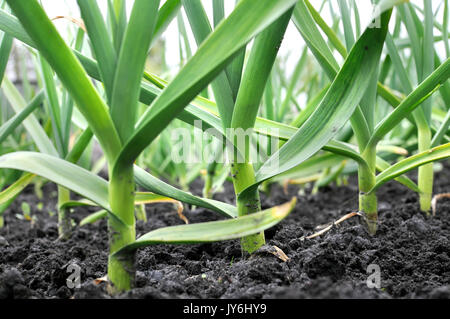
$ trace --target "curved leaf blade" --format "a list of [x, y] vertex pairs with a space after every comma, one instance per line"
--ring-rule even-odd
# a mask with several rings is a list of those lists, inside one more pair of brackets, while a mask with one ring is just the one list
[[44, 154], [33, 152], [16, 152], [9, 153], [0, 157], [0, 168], [10, 168], [29, 172], [43, 177], [55, 183], [73, 191], [94, 202], [105, 209], [110, 210], [108, 200], [108, 183], [101, 178], [82, 168], [71, 163], [56, 157]]
[[91, 1], [77, 0], [78, 5], [90, 39], [91, 39], [90, 44], [98, 60], [98, 66], [109, 102], [110, 101], [114, 78], [117, 56], [112, 40], [109, 35], [99, 7], [96, 1]]
[[[396, 176], [395, 180], [400, 183], [407, 187], [413, 191], [419, 193], [420, 193], [420, 190], [417, 184], [411, 180], [411, 179], [404, 175], [401, 175], [397, 177]], [[378, 171], [382, 172], [387, 169], [391, 167], [391, 164], [385, 161], [382, 158], [378, 157], [376, 159], [376, 167]]]
[[135, 179], [138, 185], [154, 193], [175, 199], [189, 204], [207, 208], [226, 216], [233, 218], [237, 216], [237, 212], [236, 207], [216, 200], [201, 198], [180, 190], [156, 178], [138, 166], [135, 166], [134, 170], [135, 174]]
[[[382, 27], [375, 29], [367, 29], [354, 46], [323, 100], [307, 121], [302, 125], [291, 139], [260, 168], [256, 175], [257, 183], [261, 182], [289, 169], [294, 167], [314, 154], [330, 141], [337, 133], [340, 128], [349, 120], [359, 103], [370, 81], [371, 75], [377, 69], [386, 34], [391, 12], [387, 12], [382, 15]], [[359, 64], [360, 68], [355, 69], [355, 65]]]
[[384, 119], [377, 125], [369, 143], [368, 146], [373, 145], [379, 141], [403, 119], [414, 110], [425, 100], [437, 90], [439, 86], [446, 82], [450, 76], [450, 57], [428, 77], [415, 89]]
[[91, 224], [99, 220], [107, 217], [108, 216], [108, 212], [105, 210], [101, 210], [99, 211], [94, 213], [87, 216], [80, 221], [79, 226], [83, 226], [89, 224]]
[[23, 189], [31, 183], [36, 176], [37, 175], [33, 174], [29, 173], [25, 174], [7, 188], [4, 190], [0, 192], [0, 204], [3, 204], [14, 198], [23, 191]]
[[123, 142], [127, 140], [133, 133], [136, 117], [140, 90], [140, 86], [144, 72], [144, 68], [157, 18], [159, 0], [135, 0], [129, 22], [126, 29], [118, 59], [114, 79], [110, 109], [111, 116], [119, 135]]
[[385, 170], [376, 177], [376, 183], [374, 187], [369, 191], [371, 193], [378, 189], [382, 185], [398, 176], [402, 175], [411, 170], [431, 162], [442, 160], [450, 157], [450, 143], [445, 144], [407, 158], [399, 162]]
[[[47, 135], [43, 129], [40, 125], [36, 117], [31, 114], [23, 120], [23, 124], [25, 128], [28, 132], [35, 143], [40, 152], [41, 152], [55, 156], [58, 156], [58, 152]], [[2, 86], [3, 92], [4, 92], [12, 107], [17, 114], [21, 113], [27, 106], [26, 102], [17, 89], [7, 77], [3, 78]]]
[[161, 228], [143, 235], [134, 242], [118, 251], [116, 254], [121, 254], [136, 250], [137, 248], [156, 244], [182, 244], [203, 243], [234, 239], [239, 238], [260, 232], [273, 226], [289, 215], [296, 203], [296, 197], [289, 202], [260, 212], [230, 220], [209, 222]]
[[30, 114], [40, 106], [44, 98], [44, 92], [40, 91], [26, 107], [19, 111], [19, 109], [16, 115], [11, 118], [0, 127], [0, 144], [20, 125]]
[[181, 7], [181, 0], [167, 0], [164, 4], [160, 9], [158, 13], [158, 16], [154, 30], [152, 38], [152, 44], [156, 42], [156, 41], [162, 34], [167, 28], [170, 23], [177, 15]]

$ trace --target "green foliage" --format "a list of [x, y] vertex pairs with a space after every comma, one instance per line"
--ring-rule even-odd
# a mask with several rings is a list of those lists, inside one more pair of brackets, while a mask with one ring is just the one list
[[[82, 206], [98, 207], [97, 212], [83, 219], [78, 227], [107, 217], [109, 226], [109, 246], [108, 277], [113, 291], [129, 290], [133, 285], [135, 249], [149, 245], [200, 243], [241, 238], [242, 250], [251, 253], [264, 244], [264, 231], [284, 219], [294, 209], [295, 201], [261, 211], [259, 199], [260, 185], [269, 193], [271, 183], [315, 183], [314, 192], [355, 172], [359, 181], [360, 210], [366, 214], [369, 230], [375, 234], [377, 223], [377, 189], [390, 180], [395, 180], [418, 193], [422, 210], [428, 211], [432, 194], [433, 162], [450, 158], [450, 108], [450, 67], [448, 37], [448, 0], [442, 0], [443, 22], [437, 21], [431, 1], [424, 1], [423, 9], [401, 0], [384, 0], [377, 2], [376, 27], [363, 25], [356, 2], [329, 1], [329, 9], [340, 14], [331, 21], [313, 1], [281, 0], [241, 0], [228, 15], [224, 0], [213, 0], [211, 22], [201, 0], [135, 0], [129, 13], [125, 0], [107, 0], [107, 13], [102, 12], [97, 1], [77, 1], [86, 30], [70, 24], [68, 34], [59, 33], [38, 0], [21, 1], [5, 0], [10, 8], [0, 9], [0, 68], [2, 95], [0, 130], [0, 216], [28, 184], [34, 183], [39, 190], [44, 180], [58, 184], [58, 213], [60, 238], [68, 238], [72, 226], [70, 211]], [[203, 207], [227, 218], [220, 221], [160, 228], [136, 238], [134, 207], [149, 204], [168, 202]], [[25, 74], [21, 91], [5, 73], [14, 39], [25, 43], [38, 77], [34, 88]], [[166, 57], [161, 35], [173, 21], [178, 24], [180, 49], [179, 70], [167, 69], [165, 62], [156, 57]], [[196, 163], [176, 162], [172, 156], [176, 149], [171, 136], [174, 130], [182, 130], [191, 143], [188, 155], [194, 158], [197, 152], [207, 153], [214, 161], [203, 158]], [[293, 53], [294, 67], [282, 53], [284, 36], [291, 20], [297, 31], [298, 49]], [[212, 198], [228, 178], [234, 185], [236, 206]], [[190, 194], [189, 185], [201, 176], [205, 178], [204, 198]], [[253, 130], [243, 145], [228, 134], [230, 129]], [[236, 151], [230, 162], [218, 162], [220, 152], [230, 150]], [[268, 157], [254, 163], [249, 154], [255, 150], [265, 152]], [[202, 131], [215, 134], [207, 140], [228, 144], [204, 144]], [[415, 169], [419, 171], [417, 184], [404, 174]], [[105, 163], [107, 168], [107, 180], [98, 175]], [[31, 218], [28, 204], [22, 203], [23, 214]], [[443, 40], [445, 53], [439, 51], [436, 43]], [[71, 192], [77, 193], [82, 199], [72, 200]], [[191, 31], [197, 46], [190, 42]]]

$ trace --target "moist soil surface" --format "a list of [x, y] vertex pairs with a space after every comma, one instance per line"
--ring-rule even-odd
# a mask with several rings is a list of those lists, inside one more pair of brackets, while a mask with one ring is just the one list
[[[279, 247], [289, 258], [286, 263], [264, 249], [249, 258], [242, 258], [239, 240], [197, 245], [156, 245], [138, 250], [137, 259], [136, 288], [113, 298], [450, 298], [450, 200], [444, 199], [438, 202], [436, 216], [432, 219], [419, 211], [418, 195], [393, 181], [379, 189], [379, 228], [375, 237], [369, 235], [361, 217], [356, 216], [334, 227], [322, 236], [308, 240], [301, 240], [302, 236], [313, 234], [317, 226], [332, 222], [344, 215], [357, 209], [358, 189], [355, 181], [352, 177], [348, 185], [324, 187], [315, 195], [307, 188], [300, 193], [298, 187], [289, 186], [286, 194], [281, 186], [273, 184], [270, 198], [262, 193], [262, 207], [266, 208], [283, 203], [296, 196], [298, 201], [294, 211], [281, 223], [266, 231], [267, 245]], [[106, 291], [106, 283], [94, 283], [95, 279], [105, 276], [108, 256], [107, 224], [103, 219], [94, 224], [76, 228], [70, 240], [62, 241], [57, 239], [57, 218], [55, 214], [56, 194], [54, 185], [48, 183], [43, 189], [44, 198], [39, 201], [32, 188], [28, 188], [15, 201], [5, 213], [5, 225], [0, 231], [0, 298], [111, 298]], [[183, 224], [172, 204], [147, 205], [148, 222], [137, 221], [137, 236], [161, 227]], [[217, 214], [201, 208], [186, 207], [184, 213], [191, 223], [222, 219]], [[450, 166], [447, 162], [435, 178], [435, 193], [445, 193], [450, 191]], [[73, 273], [72, 264], [78, 265], [81, 272], [81, 288], [69, 289], [65, 280]], [[234, 194], [231, 185], [226, 184], [223, 192], [216, 194], [214, 198], [233, 204]], [[380, 288], [368, 288], [367, 279], [378, 266], [380, 271]], [[20, 219], [16, 215], [22, 215], [21, 202], [29, 202], [34, 221]], [[92, 211], [83, 208], [75, 210], [72, 215], [75, 224]], [[191, 185], [191, 192], [201, 195], [202, 181], [198, 180]], [[376, 283], [373, 275], [369, 282]]]

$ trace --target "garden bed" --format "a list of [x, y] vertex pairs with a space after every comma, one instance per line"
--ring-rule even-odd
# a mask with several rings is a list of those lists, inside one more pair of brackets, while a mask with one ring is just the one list
[[[322, 188], [319, 194], [299, 196], [297, 187], [290, 187], [287, 195], [279, 185], [273, 187], [271, 197], [262, 196], [263, 209], [288, 201], [293, 195], [299, 197], [295, 210], [281, 223], [266, 231], [267, 245], [277, 245], [290, 259], [284, 262], [271, 254], [262, 252], [248, 259], [242, 259], [238, 240], [210, 244], [169, 246], [163, 245], [152, 246], [138, 250], [137, 263], [136, 288], [116, 297], [123, 298], [450, 298], [450, 202], [444, 199], [438, 203], [436, 218], [427, 218], [419, 211], [417, 195], [399, 184], [390, 182], [379, 190], [380, 229], [375, 237], [370, 237], [357, 216], [344, 222], [324, 235], [315, 239], [301, 241], [300, 237], [313, 233], [316, 226], [330, 222], [357, 208], [357, 187], [353, 178], [348, 186]], [[57, 240], [57, 216], [48, 215], [56, 203], [54, 188], [49, 183], [44, 190], [46, 202], [41, 211], [37, 207], [38, 200], [31, 188], [20, 195], [5, 214], [5, 227], [0, 230], [0, 298], [110, 298], [106, 291], [105, 283], [95, 284], [94, 279], [105, 276], [108, 254], [108, 245], [106, 220], [76, 229], [71, 239], [65, 242]], [[171, 204], [148, 205], [148, 222], [137, 222], [137, 235], [159, 228], [183, 223]], [[74, 263], [81, 267], [81, 289], [69, 289], [66, 284], [67, 266]], [[217, 219], [217, 214], [198, 208], [184, 212], [192, 224]], [[381, 271], [381, 289], [366, 287], [368, 264], [378, 264]], [[449, 192], [450, 166], [446, 164], [443, 171], [436, 174], [435, 193]], [[33, 223], [18, 219], [14, 214], [21, 214], [21, 201], [28, 201], [37, 220]], [[225, 192], [215, 196], [219, 199], [231, 203], [234, 199], [232, 185], [226, 185]], [[90, 212], [85, 209], [77, 209], [72, 217], [77, 223]], [[202, 182], [195, 182], [192, 192], [200, 195]]]

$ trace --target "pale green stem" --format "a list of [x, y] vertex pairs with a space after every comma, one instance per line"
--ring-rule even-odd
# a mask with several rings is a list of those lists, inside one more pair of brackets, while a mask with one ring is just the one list
[[378, 217], [378, 210], [377, 208], [378, 204], [376, 192], [368, 193], [375, 186], [376, 178], [376, 146], [367, 145], [368, 146], [362, 155], [366, 161], [368, 165], [359, 165], [358, 170], [358, 178], [360, 194], [359, 195], [359, 210], [365, 214], [367, 224], [368, 228], [370, 234], [374, 235], [377, 231]]
[[207, 172], [206, 176], [205, 177], [205, 184], [203, 190], [203, 197], [207, 198], [211, 198], [212, 196], [212, 191], [211, 193], [213, 183], [213, 179], [214, 175]]
[[[255, 176], [253, 166], [251, 163], [234, 163], [232, 166], [231, 171], [233, 179], [234, 188], [236, 193], [237, 201], [238, 216], [245, 216], [262, 210], [258, 191], [256, 188], [254, 192], [246, 192], [249, 194], [244, 198], [240, 198], [239, 194], [249, 186], [255, 183]], [[244, 253], [248, 253], [251, 254], [265, 244], [265, 240], [264, 231], [259, 233], [241, 238], [241, 247]]]
[[131, 289], [134, 285], [135, 267], [135, 253], [133, 252], [127, 255], [121, 255], [120, 258], [113, 254], [122, 248], [135, 241], [135, 224], [134, 209], [135, 189], [133, 167], [132, 165], [116, 174], [112, 174], [109, 186], [109, 201], [111, 208], [115, 215], [109, 214], [108, 222], [109, 238], [109, 244], [110, 250], [108, 264], [108, 278], [111, 284], [110, 292], [114, 293]]
[[[420, 190], [419, 199], [420, 197], [420, 207], [421, 211], [426, 212], [428, 216], [430, 214], [433, 186], [434, 173], [433, 172], [433, 163], [430, 163], [419, 167], [418, 172], [418, 186]], [[427, 151], [431, 148], [431, 132], [428, 125], [418, 125], [418, 149], [419, 153]]]
[[60, 239], [66, 239], [70, 238], [72, 229], [70, 214], [70, 208], [62, 208], [62, 205], [70, 200], [70, 191], [63, 187], [58, 185], [58, 234]]
[[136, 215], [136, 219], [139, 220], [146, 222], [147, 221], [147, 217], [146, 213], [145, 206], [144, 204], [139, 204], [141, 205], [137, 205], [135, 209]]
[[216, 160], [215, 160], [210, 163], [209, 163], [207, 167], [207, 171], [205, 177], [205, 184], [203, 190], [203, 196], [206, 198], [211, 198], [212, 196], [212, 187], [214, 179], [217, 162]]

